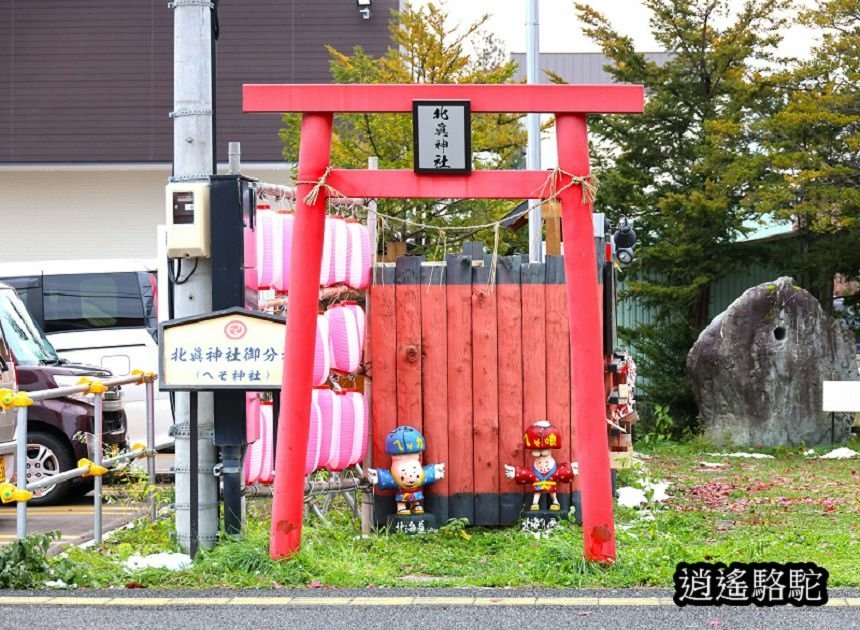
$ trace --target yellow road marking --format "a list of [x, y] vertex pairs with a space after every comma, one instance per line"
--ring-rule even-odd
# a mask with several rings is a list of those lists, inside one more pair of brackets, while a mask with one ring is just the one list
[[836, 599], [830, 598], [825, 606], [829, 607], [833, 606], [838, 607], [844, 607], [849, 605], [845, 598], [834, 598]]
[[661, 604], [660, 598], [654, 597], [632, 598], [625, 598], [621, 597], [617, 598], [611, 597], [602, 597], [598, 599], [599, 605], [624, 606], [656, 606]]
[[595, 606], [599, 605], [599, 600], [595, 597], [542, 597], [537, 599], [536, 604], [539, 606]]
[[52, 597], [45, 603], [55, 605], [104, 605], [116, 598], [106, 597], [93, 597], [89, 598], [68, 596]]
[[350, 605], [363, 606], [389, 606], [393, 605], [408, 606], [414, 603], [415, 597], [355, 597], [350, 603]]
[[208, 598], [202, 597], [190, 597], [186, 598], [169, 598], [169, 605], [223, 605], [230, 604], [233, 598], [225, 597]]
[[41, 597], [43, 596], [28, 597], [0, 596], [0, 605], [42, 604], [50, 600], [50, 597]]
[[290, 597], [235, 597], [230, 602], [231, 605], [244, 605], [265, 606], [286, 605], [291, 603], [294, 598]]
[[171, 598], [155, 598], [141, 597], [124, 597], [122, 598], [114, 598], [106, 605], [113, 606], [166, 606], [173, 602]]
[[537, 599], [533, 597], [496, 597], [492, 598], [476, 598], [473, 605], [534, 605]]
[[420, 597], [420, 603], [424, 605], [448, 605], [453, 606], [472, 605], [474, 602], [474, 598], [470, 597]]
[[860, 598], [846, 598], [846, 604], [849, 606], [860, 606]]
[[352, 600], [352, 598], [328, 597], [295, 597], [291, 603], [293, 605], [301, 606], [310, 605], [312, 606], [317, 605], [348, 605]]

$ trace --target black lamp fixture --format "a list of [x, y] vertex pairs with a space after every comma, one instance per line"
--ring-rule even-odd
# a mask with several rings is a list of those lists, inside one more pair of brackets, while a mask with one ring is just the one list
[[618, 228], [612, 238], [615, 249], [615, 254], [617, 259], [622, 266], [626, 266], [632, 263], [634, 256], [634, 249], [637, 242], [637, 238], [635, 232], [630, 225], [627, 217], [620, 217]]
[[372, 0], [356, 0], [359, 13], [364, 20], [370, 19], [371, 15], [371, 8]]

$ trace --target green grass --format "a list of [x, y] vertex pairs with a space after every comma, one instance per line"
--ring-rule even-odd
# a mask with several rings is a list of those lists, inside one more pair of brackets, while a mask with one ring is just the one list
[[[148, 570], [128, 574], [121, 565], [131, 554], [174, 550], [172, 518], [123, 530], [95, 550], [69, 549], [65, 557], [53, 560], [56, 577], [81, 586], [123, 585], [130, 582], [152, 587], [257, 587], [261, 588], [334, 586], [349, 587], [421, 585], [425, 586], [670, 587], [676, 564], [681, 561], [741, 561], [814, 562], [830, 571], [829, 587], [860, 586], [860, 485], [858, 479], [859, 460], [821, 460], [802, 456], [803, 449], [773, 449], [774, 459], [737, 459], [703, 455], [716, 449], [701, 442], [652, 445], [642, 470], [621, 472], [620, 483], [635, 482], [641, 475], [670, 482], [671, 501], [639, 510], [616, 508], [618, 560], [608, 568], [584, 562], [581, 531], [575, 526], [564, 526], [541, 538], [512, 528], [463, 528], [457, 523], [434, 535], [411, 537], [381, 533], [362, 539], [358, 522], [343, 512], [333, 514], [327, 524], [311, 519], [304, 525], [302, 550], [291, 560], [273, 561], [268, 558], [268, 501], [250, 501], [248, 524], [242, 539], [223, 541], [214, 550], [201, 552], [192, 567], [184, 571]], [[702, 461], [727, 463], [725, 468], [703, 468]], [[860, 450], [856, 440], [851, 447]]]

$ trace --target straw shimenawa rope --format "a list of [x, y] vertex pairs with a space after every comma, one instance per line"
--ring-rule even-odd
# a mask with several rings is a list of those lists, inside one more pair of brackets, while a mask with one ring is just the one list
[[[557, 167], [550, 171], [543, 185], [535, 192], [540, 201], [536, 204], [525, 208], [516, 214], [506, 217], [506, 221], [512, 222], [527, 214], [533, 209], [551, 201], [558, 200], [561, 193], [573, 186], [580, 186], [582, 190], [581, 201], [582, 205], [593, 206], [598, 188], [598, 181], [596, 176], [592, 174], [578, 176]], [[488, 286], [493, 286], [495, 279], [502, 219], [486, 223], [461, 226], [431, 225], [403, 217], [389, 215], [376, 211], [384, 235], [388, 221], [395, 221], [401, 224], [428, 230], [437, 230], [442, 237], [447, 250], [447, 232], [468, 231], [477, 231], [483, 229], [494, 228], [494, 245]], [[345, 198], [343, 194], [325, 181], [333, 168], [328, 166], [318, 181], [297, 181], [296, 184], [312, 185], [311, 189], [304, 198], [306, 204], [313, 205], [317, 202], [320, 190], [325, 189], [328, 197]], [[568, 179], [562, 185], [564, 178]]]

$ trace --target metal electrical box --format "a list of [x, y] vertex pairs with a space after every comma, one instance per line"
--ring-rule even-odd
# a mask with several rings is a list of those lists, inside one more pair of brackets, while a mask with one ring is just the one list
[[206, 182], [181, 182], [168, 184], [166, 191], [167, 257], [172, 258], [186, 258], [199, 257], [208, 258], [210, 254], [210, 184]]

